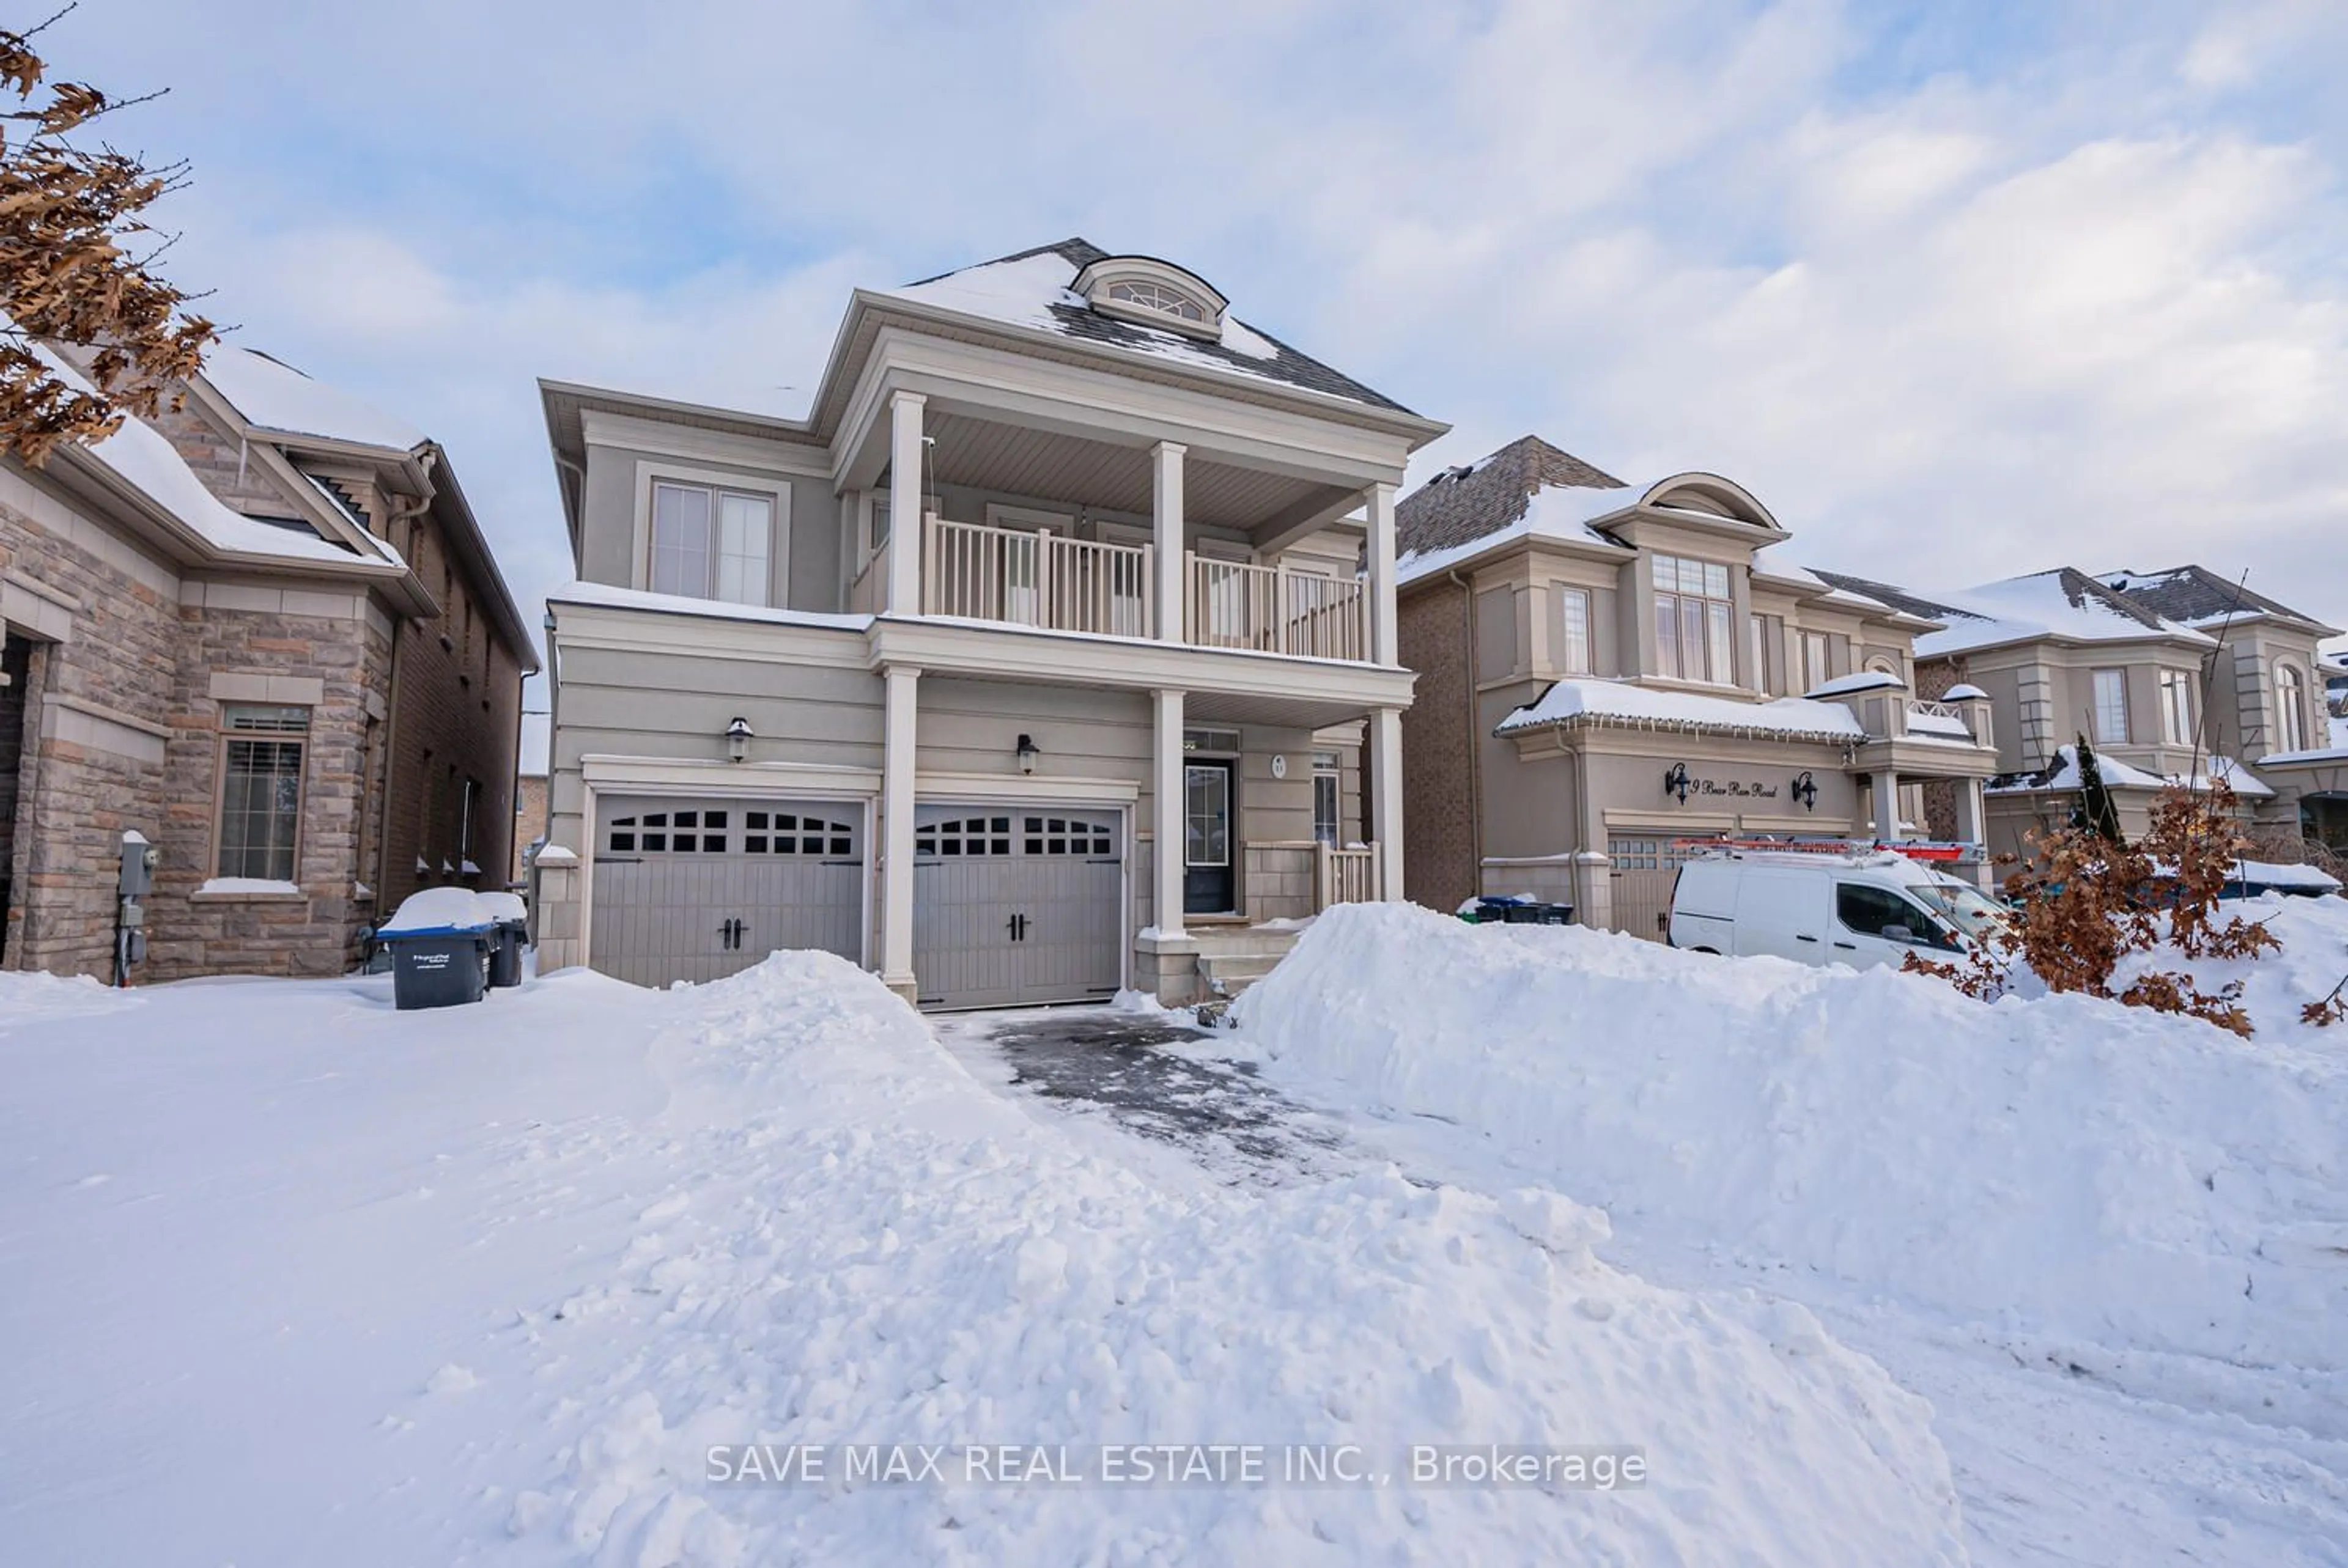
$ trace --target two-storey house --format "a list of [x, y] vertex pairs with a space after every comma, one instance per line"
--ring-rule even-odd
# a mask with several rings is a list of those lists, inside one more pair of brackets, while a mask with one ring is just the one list
[[905, 287], [854, 292], [805, 418], [786, 419], [553, 382], [541, 388], [580, 580], [551, 597], [551, 845], [536, 860], [543, 954], [648, 984], [720, 976], [780, 948], [824, 948], [869, 967], [908, 999], [940, 1008], [1102, 997], [1131, 985], [1176, 1001], [1200, 994], [1227, 963], [1262, 964], [1270, 924], [1402, 886], [1400, 714], [1412, 698], [1395, 630], [1395, 499], [1408, 456], [1445, 428], [1238, 320], [1217, 288], [1184, 267], [1069, 240]]
[[2067, 823], [2076, 805], [2081, 782], [2076, 740], [2084, 735], [2096, 751], [2127, 834], [2142, 832], [2159, 792], [2169, 784], [2222, 778], [2233, 788], [2245, 825], [2294, 842], [2325, 810], [2326, 781], [2316, 644], [2333, 629], [2196, 566], [2149, 573], [2090, 574], [2065, 567], [1928, 596], [1854, 579], [1854, 586], [1941, 620], [1943, 629], [1919, 639], [1920, 680], [1927, 691], [1960, 682], [1991, 694], [2001, 769], [1987, 793], [1991, 845], [1997, 854], [2026, 855], [2029, 835]]
[[[338, 975], [358, 957], [362, 931], [420, 886], [505, 886], [520, 681], [536, 653], [443, 447], [403, 421], [256, 351], [221, 346], [175, 408], [89, 446], [61, 446], [40, 469], [0, 464], [0, 966], [116, 977], [118, 957], [143, 938], [147, 956], [127, 976], [142, 981], [221, 972]], [[126, 845], [157, 851], [152, 894], [126, 913], [117, 894]]]
[[1960, 818], [1946, 835], [1972, 846], [1981, 841], [1981, 783], [1995, 770], [1986, 701], [1964, 689], [1916, 698], [1913, 640], [1939, 623], [1770, 557], [1789, 534], [1746, 488], [1717, 475], [1687, 471], [1630, 485], [1529, 436], [1476, 463], [1443, 472], [1398, 505], [1401, 652], [1421, 684], [1403, 725], [1410, 897], [1446, 908], [1478, 894], [1523, 894], [1574, 905], [1583, 924], [1660, 937], [1676, 866], [1704, 840], [1730, 836], [1894, 840], [1921, 837], [1926, 786], [1944, 784]]

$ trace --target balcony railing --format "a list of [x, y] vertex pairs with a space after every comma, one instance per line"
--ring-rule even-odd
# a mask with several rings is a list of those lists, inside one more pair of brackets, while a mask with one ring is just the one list
[[1073, 539], [1046, 531], [1013, 530], [933, 518], [929, 523], [922, 574], [923, 613], [1013, 623], [1043, 629], [1142, 639], [1155, 635], [1150, 579], [1154, 552], [1150, 546], [1126, 546]]
[[1361, 581], [1292, 571], [1284, 566], [1265, 567], [1193, 555], [1189, 556], [1188, 640], [1197, 645], [1245, 649], [1307, 657], [1360, 661], [1367, 657], [1366, 596]]
[[[1058, 534], [970, 524], [932, 517], [922, 532], [922, 613], [1132, 639], [1159, 636], [1155, 548], [1073, 539]], [[1359, 661], [1369, 658], [1367, 589], [1357, 579], [1318, 576], [1287, 568], [1222, 560], [1185, 552], [1186, 604], [1179, 606], [1182, 640], [1194, 646], [1251, 650], [1302, 657]], [[885, 548], [850, 589], [856, 608], [870, 608], [880, 597], [873, 582], [885, 569]]]
[[1906, 730], [1911, 733], [1951, 739], [1973, 739], [1965, 712], [1954, 705], [1934, 701], [1912, 700], [1907, 705]]
[[1315, 846], [1313, 907], [1316, 913], [1340, 903], [1378, 901], [1379, 895], [1375, 846], [1365, 845], [1342, 848], [1323, 842]]

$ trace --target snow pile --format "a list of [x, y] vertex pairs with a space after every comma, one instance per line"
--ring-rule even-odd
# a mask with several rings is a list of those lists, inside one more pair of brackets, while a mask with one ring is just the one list
[[[726, 982], [649, 993], [577, 971], [525, 985], [496, 1016], [394, 1013], [383, 979], [185, 985], [137, 991], [129, 1014], [0, 1031], [0, 1066], [20, 1092], [1, 1105], [0, 1327], [19, 1385], [0, 1425], [12, 1546], [36, 1562], [550, 1562], [709, 1565], [796, 1562], [1707, 1561], [1953, 1563], [1964, 1560], [1951, 1477], [1922, 1404], [1789, 1304], [1662, 1291], [1592, 1258], [1605, 1218], [1529, 1182], [1491, 1196], [1411, 1184], [1380, 1164], [1289, 1188], [1227, 1187], [1203, 1170], [1141, 1168], [975, 1081], [879, 982], [827, 954], [785, 954]], [[1385, 1487], [845, 1482], [763, 1485], [709, 1480], [711, 1449], [842, 1441], [1035, 1444], [1098, 1469], [1097, 1444], [1348, 1443], [1379, 1473], [1410, 1443], [1622, 1444], [1643, 1448], [1650, 1482], [1639, 1491]], [[0, 1014], [108, 997], [95, 988], [0, 975]]]
[[483, 896], [470, 889], [455, 886], [438, 886], [420, 890], [403, 900], [391, 918], [379, 927], [376, 935], [383, 938], [485, 927], [501, 918], [500, 912], [484, 901]]
[[[1604, 1218], [1539, 1188], [1499, 1200], [1412, 1186], [1388, 1169], [1316, 1186], [1238, 1193], [1208, 1181], [1170, 1192], [1099, 1157], [976, 1083], [875, 980], [827, 954], [782, 954], [735, 979], [685, 993], [654, 1056], [675, 1097], [652, 1134], [682, 1146], [674, 1189], [649, 1208], [608, 1276], [482, 1355], [530, 1354], [567, 1462], [515, 1504], [514, 1527], [623, 1561], [1273, 1561], [1332, 1551], [1344, 1559], [1416, 1550], [1460, 1560], [1688, 1560], [1739, 1549], [1766, 1560], [1959, 1561], [1951, 1484], [1922, 1406], [1793, 1308], [1666, 1294], [1594, 1260]], [[1645, 1442], [1654, 1480], [1645, 1494], [1228, 1488], [705, 1486], [711, 1443], [1353, 1443], [1386, 1462], [1408, 1442]]]
[[[1725, 1245], [2007, 1332], [2310, 1368], [2348, 1368], [2348, 1272], [2339, 1262], [2348, 1239], [2348, 1054], [2265, 1037], [2246, 1042], [2204, 1023], [2070, 996], [1980, 1004], [1925, 978], [1695, 955], [1581, 928], [1469, 926], [1404, 906], [1343, 906], [1325, 914], [1280, 968], [1236, 1004], [1239, 1026], [1285, 1071], [1478, 1130], [1526, 1172], [1666, 1239], [1700, 1248]], [[2312, 963], [2320, 940], [2285, 917], [2285, 940], [2306, 940]]]
[[2185, 959], [2169, 948], [2131, 957], [2115, 976], [2115, 987], [2123, 989], [2132, 975], [2148, 969], [2188, 972], [2199, 989], [2210, 992], [2237, 980], [2243, 986], [2242, 1004], [2252, 1019], [2257, 1042], [2291, 1044], [2348, 1062], [2348, 1025], [2312, 1026], [2302, 1020], [2303, 1005], [2323, 999], [2348, 976], [2348, 898], [2268, 894], [2250, 900], [2225, 899], [2219, 909], [2221, 922], [2236, 916], [2263, 923], [2282, 947], [2254, 960]]

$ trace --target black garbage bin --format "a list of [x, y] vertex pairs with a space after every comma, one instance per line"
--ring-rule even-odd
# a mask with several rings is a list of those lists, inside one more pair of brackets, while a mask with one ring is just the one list
[[376, 936], [391, 955], [396, 1009], [404, 1010], [479, 1002], [485, 996], [491, 952], [496, 941], [494, 918], [478, 906], [477, 896], [464, 888], [427, 889], [406, 901]]
[[528, 912], [522, 898], [510, 891], [479, 895], [482, 913], [493, 918], [493, 942], [490, 952], [488, 983], [493, 989], [518, 987], [522, 981], [522, 956], [528, 942]]

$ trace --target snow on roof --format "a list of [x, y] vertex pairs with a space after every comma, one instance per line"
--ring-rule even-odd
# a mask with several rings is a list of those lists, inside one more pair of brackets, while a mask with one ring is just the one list
[[1898, 675], [1878, 671], [1863, 671], [1826, 682], [1806, 692], [1805, 696], [1811, 699], [1822, 699], [1880, 690], [1906, 690], [1906, 682]]
[[[2209, 790], [2214, 779], [2225, 781], [2240, 797], [2271, 797], [2273, 791], [2234, 759], [2212, 754], [2207, 772], [2192, 775], [2153, 774], [2100, 752], [2097, 755], [2099, 773], [2107, 787], [2158, 790], [2178, 784], [2197, 792]], [[2016, 782], [1987, 786], [1995, 793], [2077, 790], [2083, 782], [2075, 745], [2056, 748], [2054, 765], [2043, 775], [2028, 775]]]
[[526, 712], [521, 716], [519, 745], [517, 773], [521, 777], [546, 777], [551, 770], [551, 713]]
[[1947, 689], [1941, 695], [1941, 701], [1951, 702], [1988, 699], [1989, 693], [1981, 687], [1969, 683], [1962, 682]]
[[2259, 765], [2294, 764], [2312, 763], [2348, 762], [2348, 717], [2327, 716], [2328, 743], [2322, 747], [2267, 754], [2258, 759]]
[[548, 602], [637, 609], [791, 626], [861, 631], [869, 628], [874, 619], [871, 615], [805, 611], [739, 604], [694, 597], [626, 589], [574, 579], [547, 594]]
[[1959, 616], [1942, 630], [1918, 637], [1913, 651], [1921, 659], [2008, 642], [2049, 637], [2087, 642], [2137, 640], [2165, 635], [2205, 646], [2215, 646], [2209, 637], [2133, 605], [2102, 583], [2065, 568], [1992, 582], [1939, 597]]
[[1407, 554], [1396, 561], [1397, 585], [1433, 575], [1509, 540], [1534, 538], [1601, 546], [1617, 552], [1628, 548], [1591, 526], [1593, 521], [1631, 508], [1646, 490], [1646, 485], [1614, 489], [1561, 486], [1542, 488], [1528, 497], [1525, 514], [1512, 524], [1447, 548]]
[[1401, 405], [1225, 313], [1220, 342], [1205, 342], [1177, 332], [1097, 313], [1070, 287], [1088, 261], [1107, 260], [1109, 254], [1082, 241], [1070, 241], [969, 267], [897, 289], [877, 291], [881, 296], [944, 309], [1227, 374], [1234, 374], [1400, 413]]
[[318, 381], [264, 353], [234, 345], [221, 345], [207, 356], [201, 375], [252, 425], [264, 428], [407, 451], [427, 443], [427, 436], [406, 423], [352, 395]]
[[1506, 733], [1583, 719], [1650, 723], [1699, 730], [1762, 733], [1795, 738], [1864, 739], [1864, 730], [1854, 714], [1841, 704], [1793, 698], [1757, 702], [1697, 693], [1660, 690], [1601, 680], [1560, 680], [1535, 702], [1512, 712], [1497, 727], [1495, 733]]

